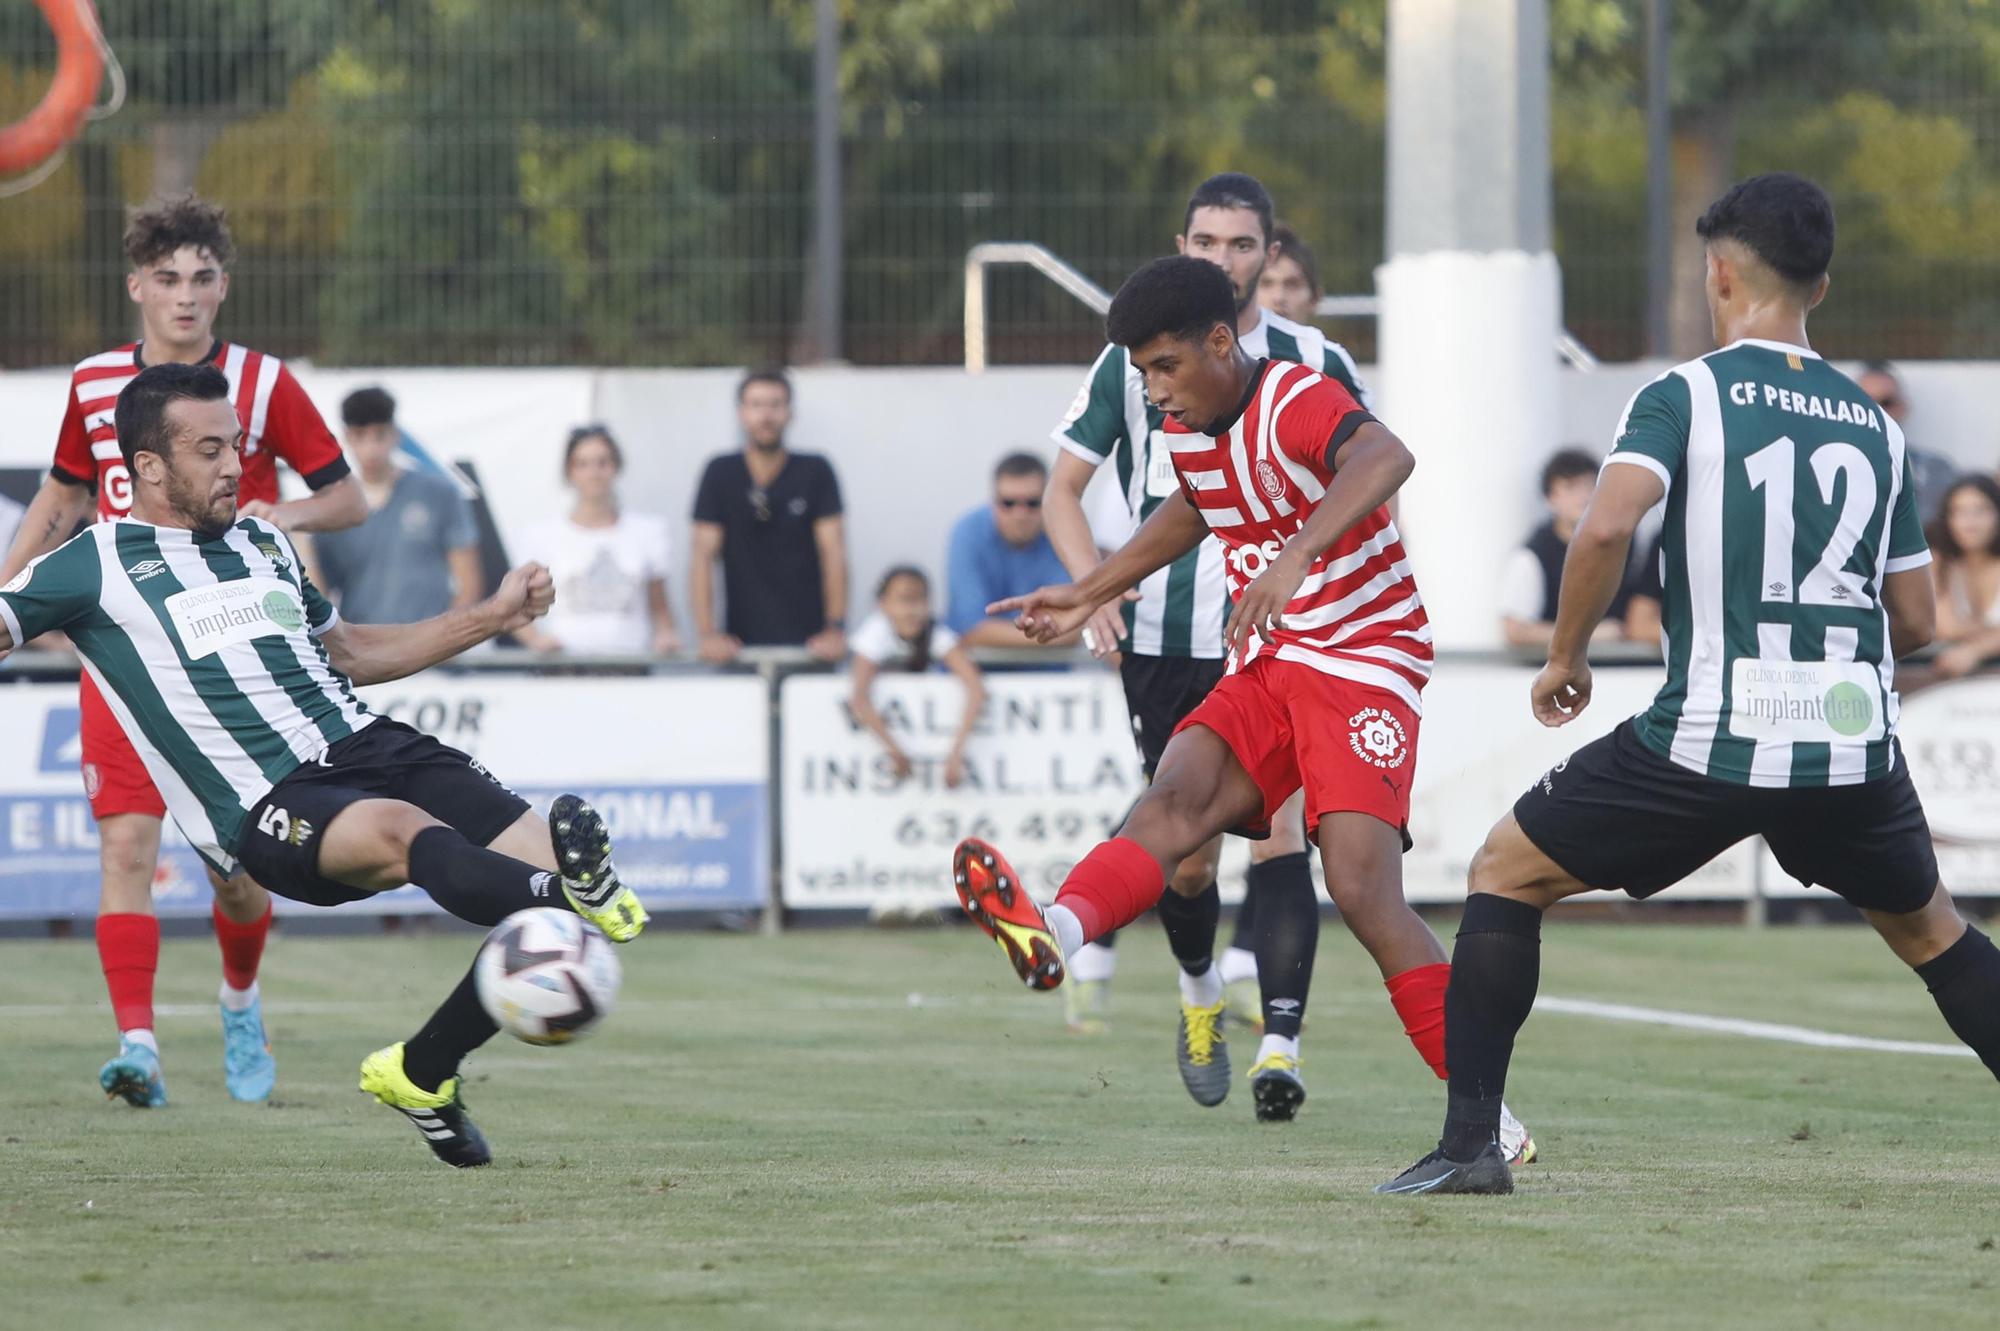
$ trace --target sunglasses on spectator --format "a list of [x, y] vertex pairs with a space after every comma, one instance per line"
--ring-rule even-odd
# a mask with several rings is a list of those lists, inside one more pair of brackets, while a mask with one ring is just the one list
[[754, 519], [759, 522], [771, 522], [773, 513], [768, 491], [760, 487], [754, 487], [748, 491], [748, 499], [751, 506]]
[[996, 497], [996, 504], [1000, 507], [1005, 509], [1026, 508], [1031, 510], [1038, 509], [1042, 506], [1042, 499], [1038, 497], [1022, 498]]

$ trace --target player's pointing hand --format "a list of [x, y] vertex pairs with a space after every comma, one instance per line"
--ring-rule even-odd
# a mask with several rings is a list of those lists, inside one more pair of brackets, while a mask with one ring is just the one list
[[1072, 583], [1040, 587], [1028, 593], [994, 602], [987, 606], [987, 614], [995, 616], [1016, 614], [1016, 625], [1025, 636], [1036, 643], [1047, 644], [1081, 629], [1096, 609]]

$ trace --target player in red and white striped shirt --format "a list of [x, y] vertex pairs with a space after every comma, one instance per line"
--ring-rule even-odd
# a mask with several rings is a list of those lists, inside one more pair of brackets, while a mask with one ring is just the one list
[[[1309, 834], [1319, 845], [1329, 890], [1349, 927], [1375, 959], [1410, 1040], [1437, 1076], [1444, 1077], [1443, 1004], [1450, 966], [1435, 936], [1403, 900], [1401, 871], [1424, 685], [1432, 667], [1431, 632], [1387, 503], [1415, 467], [1409, 450], [1336, 382], [1304, 366], [1250, 359], [1237, 342], [1233, 288], [1218, 267], [1177, 256], [1147, 264], [1122, 286], [1106, 319], [1110, 340], [1127, 347], [1153, 404], [1163, 411], [1180, 492], [1164, 501], [1127, 545], [1077, 584], [1044, 588], [990, 607], [992, 613], [1018, 612], [1021, 630], [1040, 641], [1075, 631], [1096, 610], [1213, 534], [1223, 543], [1234, 610], [1225, 629], [1231, 671], [1177, 728], [1152, 782], [1116, 838], [1097, 847], [1073, 869], [1046, 912], [1031, 901], [999, 853], [975, 839], [960, 844], [953, 865], [961, 901], [1033, 989], [1059, 985], [1069, 951], [1151, 908], [1178, 861], [1224, 830], [1260, 828], [1302, 786]], [[1532, 1159], [1533, 1145], [1515, 1122], [1508, 1154]]]
[[[74, 369], [51, 472], [27, 511], [0, 570], [0, 583], [11, 579], [35, 558], [61, 544], [92, 511], [100, 522], [128, 516], [133, 492], [112, 423], [117, 395], [149, 362], [213, 363], [225, 373], [244, 436], [238, 511], [295, 531], [335, 530], [364, 521], [367, 507], [340, 447], [295, 379], [277, 357], [215, 339], [211, 327], [228, 290], [232, 246], [222, 210], [189, 196], [152, 204], [134, 215], [125, 235], [128, 295], [140, 308], [144, 339], [85, 359]], [[151, 1009], [160, 938], [151, 898], [165, 807], [130, 742], [86, 674], [80, 692], [84, 783], [99, 829], [103, 884], [97, 928], [98, 949], [121, 1033], [121, 1051], [99, 1074], [105, 1091], [142, 1106], [164, 1101]], [[267, 1098], [275, 1071], [262, 1024], [256, 977], [270, 918], [269, 894], [245, 876], [224, 882], [210, 875], [216, 894], [214, 921], [224, 961], [223, 1014], [226, 1077], [231, 1095], [252, 1101]], [[304, 476], [314, 494], [280, 504], [276, 466], [280, 458]]]

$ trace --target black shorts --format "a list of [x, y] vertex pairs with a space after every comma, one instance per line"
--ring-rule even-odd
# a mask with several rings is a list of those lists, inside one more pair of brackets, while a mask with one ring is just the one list
[[1119, 670], [1146, 779], [1151, 780], [1170, 738], [1182, 720], [1200, 704], [1226, 673], [1226, 660], [1125, 654]]
[[374, 895], [319, 874], [320, 835], [338, 813], [356, 801], [393, 798], [417, 806], [478, 845], [487, 845], [531, 808], [526, 801], [497, 781], [476, 759], [400, 722], [380, 717], [360, 731], [332, 745], [318, 762], [304, 764], [286, 777], [251, 809], [236, 850], [246, 873], [269, 890], [293, 900], [326, 907]]
[[1892, 913], [1912, 912], [1929, 903], [1939, 879], [1931, 833], [1899, 746], [1889, 775], [1856, 785], [1779, 788], [1753, 787], [1699, 775], [1662, 758], [1642, 742], [1629, 719], [1612, 733], [1582, 748], [1537, 781], [1514, 805], [1514, 817], [1529, 840], [1567, 873], [1591, 887], [1624, 891], [1635, 898], [1647, 898], [1691, 874], [1726, 849], [1755, 834], [1763, 837], [1784, 869], [1805, 885], [1826, 887], [1860, 909]]

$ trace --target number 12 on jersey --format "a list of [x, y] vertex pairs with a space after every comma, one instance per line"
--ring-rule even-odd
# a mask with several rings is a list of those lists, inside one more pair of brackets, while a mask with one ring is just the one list
[[1845, 568], [1875, 514], [1879, 486], [1869, 458], [1853, 443], [1831, 442], [1816, 446], [1807, 458], [1819, 492], [1819, 508], [1831, 508], [1842, 478], [1846, 482], [1839, 512], [1811, 571], [1794, 587], [1794, 533], [1802, 527], [1810, 531], [1823, 525], [1818, 521], [1802, 523], [1795, 507], [1796, 443], [1783, 436], [1743, 460], [1752, 490], [1761, 490], [1764, 498], [1763, 601], [1866, 609], [1874, 607], [1861, 576]]

